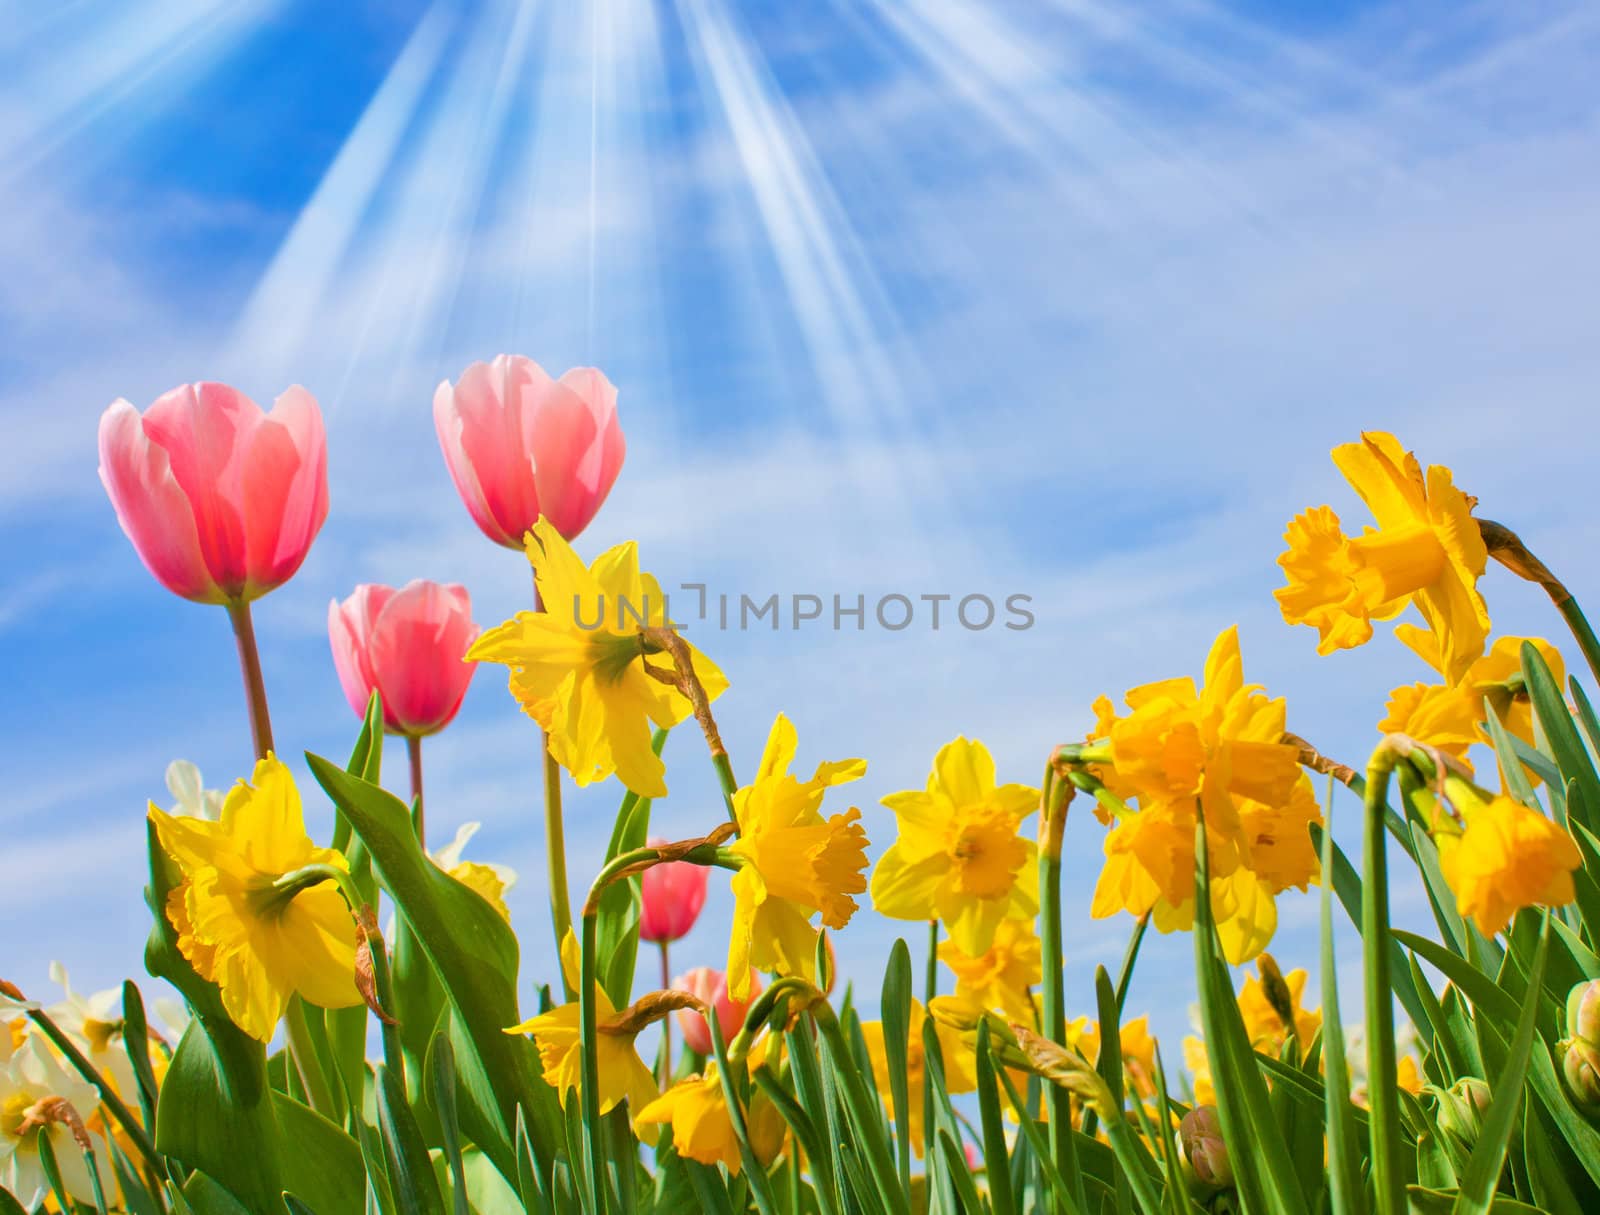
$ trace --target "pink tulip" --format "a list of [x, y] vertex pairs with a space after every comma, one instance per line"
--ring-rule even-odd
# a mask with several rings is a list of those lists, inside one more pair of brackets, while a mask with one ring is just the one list
[[462, 660], [480, 630], [472, 621], [469, 595], [464, 587], [416, 579], [400, 589], [364, 583], [343, 603], [331, 602], [328, 615], [330, 640], [338, 676], [346, 696], [358, 716], [364, 716], [372, 691], [380, 692], [386, 730], [416, 738], [444, 728], [455, 717], [477, 666]]
[[[641, 898], [640, 939], [661, 944], [677, 940], [688, 933], [696, 921], [706, 899], [708, 871], [704, 866], [680, 861], [656, 865], [645, 871], [641, 879]], [[648, 846], [656, 847], [667, 841], [651, 838]]]
[[318, 404], [308, 391], [295, 385], [279, 396], [268, 414], [238, 390], [216, 382], [181, 385], [158, 398], [143, 416], [125, 399], [117, 399], [102, 415], [99, 430], [100, 476], [123, 528], [150, 572], [173, 593], [198, 602], [239, 604], [258, 598], [290, 578], [302, 563], [328, 512], [325, 432]]
[[499, 355], [491, 364], [476, 362], [467, 367], [454, 387], [441, 381], [434, 398], [435, 424], [448, 468], [465, 504], [485, 536], [507, 547], [522, 549], [526, 532], [543, 515], [570, 541], [591, 522], [615, 481], [624, 458], [625, 442], [616, 414], [617, 389], [595, 368], [574, 368], [553, 381], [537, 362], [523, 356]]
[[[673, 980], [673, 988], [696, 996], [715, 1012], [725, 1043], [733, 1037], [743, 1024], [749, 1006], [760, 994], [761, 984], [758, 976], [752, 974], [750, 995], [746, 1001], [737, 1001], [728, 994], [724, 972], [708, 967], [698, 967]], [[703, 1015], [692, 1009], [680, 1009], [676, 1015], [687, 1046], [702, 1055], [711, 1055], [713, 1048], [708, 1022]]]

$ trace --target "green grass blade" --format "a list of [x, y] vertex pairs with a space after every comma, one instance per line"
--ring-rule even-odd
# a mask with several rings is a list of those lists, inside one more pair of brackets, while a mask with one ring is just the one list
[[[1322, 1055], [1325, 1071], [1325, 1128], [1327, 1132], [1330, 1215], [1359, 1215], [1364, 1205], [1359, 1152], [1353, 1105], [1349, 1099], [1350, 1082], [1339, 1003], [1331, 887], [1324, 881], [1320, 894], [1320, 928], [1321, 982], [1323, 1006]], [[1324, 831], [1322, 842], [1322, 869], [1325, 874], [1332, 868], [1332, 831]]]
[[880, 1014], [894, 1123], [898, 1165], [902, 1186], [909, 1194], [912, 1152], [907, 1059], [908, 1055], [912, 981], [912, 964], [908, 947], [903, 939], [897, 939], [891, 949], [883, 981]]
[[979, 1023], [976, 1047], [975, 1071], [984, 1145], [984, 1159], [991, 1203], [995, 1215], [1015, 1215], [1016, 1208], [1012, 1190], [1008, 1153], [994, 1060], [991, 1053], [988, 1022], [986, 1018]]

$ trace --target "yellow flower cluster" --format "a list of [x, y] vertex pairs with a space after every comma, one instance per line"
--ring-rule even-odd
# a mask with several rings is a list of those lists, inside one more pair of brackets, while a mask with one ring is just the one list
[[1322, 818], [1308, 778], [1299, 770], [1297, 747], [1284, 742], [1285, 703], [1245, 684], [1236, 627], [1220, 634], [1207, 660], [1202, 687], [1183, 677], [1137, 687], [1126, 693], [1127, 715], [1119, 715], [1104, 696], [1095, 705], [1097, 723], [1088, 752], [1104, 759], [1094, 770], [1121, 806], [1096, 810], [1112, 827], [1105, 843], [1106, 861], [1093, 896], [1092, 915], [1103, 918], [1121, 911], [1145, 914], [1164, 932], [1192, 926], [1195, 894], [1195, 843], [1198, 814], [1204, 811], [1213, 911], [1227, 958], [1236, 964], [1254, 958], [1269, 942], [1277, 925], [1275, 895], [1292, 886], [1302, 889], [1317, 878], [1318, 866], [1307, 827]]

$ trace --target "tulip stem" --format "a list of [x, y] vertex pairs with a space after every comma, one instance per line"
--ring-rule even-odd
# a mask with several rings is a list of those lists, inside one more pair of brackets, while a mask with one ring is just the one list
[[[670, 1085], [672, 1076], [671, 1053], [671, 1018], [667, 1017], [662, 1020], [662, 1042], [661, 1087], [664, 1092]], [[669, 955], [669, 942], [664, 939], [659, 942], [661, 981], [661, 990], [671, 990]]]
[[421, 736], [407, 735], [407, 749], [409, 762], [411, 795], [414, 808], [414, 823], [419, 846], [425, 848], [425, 818], [423, 792], [422, 741]]
[[227, 603], [228, 614], [234, 631], [247, 701], [249, 721], [256, 757], [261, 760], [274, 750], [272, 731], [258, 649], [249, 601]]

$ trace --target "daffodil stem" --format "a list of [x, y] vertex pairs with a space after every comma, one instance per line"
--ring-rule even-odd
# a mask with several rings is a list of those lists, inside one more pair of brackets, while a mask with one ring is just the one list
[[591, 1200], [590, 1209], [598, 1215], [606, 1215], [605, 1161], [601, 1133], [598, 1058], [598, 1017], [596, 992], [597, 952], [597, 914], [586, 914], [582, 922], [581, 958], [579, 994], [582, 1071], [581, 1099], [583, 1131], [588, 1161], [588, 1187]]
[[[544, 775], [545, 831], [549, 889], [552, 919], [558, 958], [565, 937], [572, 927], [565, 847], [560, 768], [550, 751], [548, 736], [542, 734], [542, 755]], [[568, 998], [575, 994], [568, 988]]]
[[1600, 681], [1600, 642], [1575, 599], [1569, 595], [1566, 599], [1557, 602], [1557, 606], [1579, 646], [1595, 678]]
[[409, 765], [411, 795], [414, 806], [415, 828], [419, 845], [425, 848], [425, 817], [423, 792], [422, 740], [420, 736], [407, 735], [407, 749]]
[[[1074, 791], [1072, 783], [1058, 775], [1053, 763], [1047, 766], [1041, 803], [1040, 885], [1041, 891], [1040, 933], [1042, 950], [1045, 1036], [1065, 1047], [1064, 962], [1062, 945], [1061, 850], [1067, 808]], [[1077, 1161], [1071, 1121], [1070, 1093], [1053, 1083], [1046, 1088], [1055, 1166], [1069, 1185], [1078, 1210], [1089, 1210]]]
[[1398, 1215], [1406, 1209], [1405, 1177], [1402, 1170], [1390, 948], [1385, 818], [1385, 800], [1390, 777], [1399, 756], [1386, 739], [1374, 752], [1369, 762], [1364, 801], [1362, 911], [1362, 938], [1364, 957], [1364, 986], [1369, 1088], [1372, 1174], [1377, 1209], [1385, 1215]]
[[738, 786], [729, 758], [725, 751], [721, 752], [713, 751], [711, 756], [713, 766], [716, 771], [729, 819], [737, 825], [738, 821], [733, 798]]
[[249, 721], [256, 758], [261, 759], [274, 749], [272, 730], [258, 649], [249, 602], [227, 603], [227, 610], [235, 637], [246, 696]]
[[938, 991], [938, 983], [937, 954], [939, 942], [939, 931], [940, 925], [938, 919], [930, 919], [929, 926], [928, 951], [925, 975], [925, 991], [924, 1004], [929, 1008]]
[[156, 1149], [147, 1131], [119, 1096], [114, 1088], [47, 1013], [38, 1008], [29, 1010], [28, 1015], [80, 1075], [95, 1088], [107, 1110], [122, 1127], [139, 1151], [159, 1175], [166, 1176], [166, 1162]]
[[329, 1117], [335, 1117], [332, 1094], [318, 1056], [313, 1046], [306, 1021], [303, 1001], [298, 995], [289, 1000], [285, 1015], [286, 1039], [291, 1059], [301, 1079], [312, 1108]]

